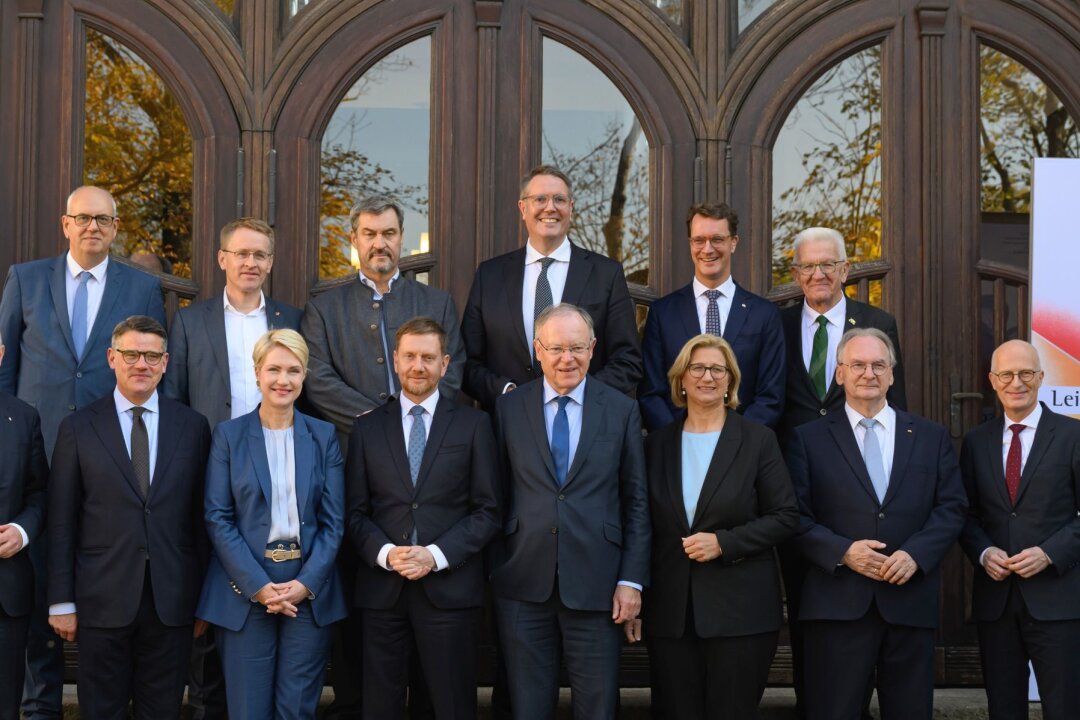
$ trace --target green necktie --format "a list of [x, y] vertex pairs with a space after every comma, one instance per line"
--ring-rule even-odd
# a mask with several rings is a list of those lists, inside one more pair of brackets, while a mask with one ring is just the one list
[[824, 400], [827, 390], [825, 366], [828, 349], [827, 318], [821, 314], [817, 319], [818, 328], [814, 335], [809, 371], [809, 375], [820, 400]]

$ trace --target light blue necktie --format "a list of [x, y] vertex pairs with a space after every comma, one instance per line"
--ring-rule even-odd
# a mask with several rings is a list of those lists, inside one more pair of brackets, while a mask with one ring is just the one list
[[421, 405], [414, 405], [409, 412], [414, 417], [409, 439], [408, 455], [412, 484], [416, 485], [419, 471], [421, 466], [426, 444], [426, 435], [423, 417], [424, 409]]
[[552, 428], [551, 447], [551, 453], [555, 468], [557, 480], [560, 487], [564, 485], [569, 470], [570, 440], [569, 425], [566, 407], [571, 399], [568, 395], [557, 397], [558, 407]]
[[879, 502], [883, 501], [887, 490], [888, 484], [882, 453], [874, 428], [878, 421], [871, 418], [865, 418], [858, 421], [865, 429], [865, 436], [863, 444], [863, 459]]
[[83, 271], [76, 277], [79, 283], [75, 293], [72, 311], [72, 321], [71, 326], [73, 343], [77, 359], [81, 361], [88, 336], [88, 294], [87, 283], [91, 276], [89, 272]]

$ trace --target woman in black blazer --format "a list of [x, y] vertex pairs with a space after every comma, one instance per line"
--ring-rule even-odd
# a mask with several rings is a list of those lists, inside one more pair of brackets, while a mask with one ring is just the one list
[[670, 720], [738, 719], [755, 717], [775, 651], [782, 618], [779, 572], [774, 548], [795, 533], [799, 520], [794, 491], [773, 431], [735, 414], [740, 375], [731, 346], [718, 336], [700, 335], [687, 341], [668, 374], [674, 403], [687, 409], [687, 416], [655, 432], [645, 442], [653, 534], [651, 583], [643, 599], [643, 630], [649, 649], [655, 705]]

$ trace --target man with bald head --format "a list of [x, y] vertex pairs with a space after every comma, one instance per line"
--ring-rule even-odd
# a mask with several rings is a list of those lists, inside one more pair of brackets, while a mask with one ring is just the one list
[[[110, 393], [116, 381], [106, 355], [114, 326], [131, 315], [148, 315], [164, 325], [165, 313], [160, 283], [156, 277], [109, 258], [110, 247], [121, 225], [115, 202], [108, 190], [86, 185], [72, 192], [60, 221], [69, 248], [60, 256], [13, 265], [8, 272], [0, 302], [0, 332], [6, 344], [6, 358], [0, 369], [0, 391], [10, 393], [36, 408], [40, 418], [46, 453], [51, 458], [60, 421], [66, 416]], [[61, 717], [63, 659], [60, 642], [48, 626], [44, 611], [44, 573], [45, 539], [28, 546], [39, 579], [36, 585], [38, 595], [28, 641], [28, 663], [22, 711], [29, 719]]]
[[1080, 700], [1080, 542], [1080, 421], [1054, 413], [1037, 399], [1044, 375], [1036, 348], [1025, 341], [1010, 340], [995, 349], [988, 379], [1003, 407], [1005, 416], [990, 420], [968, 433], [962, 445], [961, 467], [970, 507], [960, 543], [976, 568], [971, 611], [977, 623], [983, 674], [991, 719], [1028, 717], [1028, 661], [1032, 661], [1042, 700], [1043, 718], [1054, 720], [1075, 717]]

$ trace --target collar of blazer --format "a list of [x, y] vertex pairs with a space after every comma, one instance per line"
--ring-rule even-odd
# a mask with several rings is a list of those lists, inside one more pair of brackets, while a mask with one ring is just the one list
[[456, 409], [456, 402], [440, 392], [440, 396], [434, 412], [420, 468], [415, 486], [412, 482], [405, 441], [400, 402], [394, 396], [381, 407], [385, 418], [381, 424], [384, 432], [384, 436], [397, 472], [410, 496], [416, 496], [431, 471], [434, 460], [448, 430], [453, 423], [453, 413]]
[[[302, 519], [310, 503], [313, 488], [312, 477], [312, 470], [315, 464], [314, 443], [310, 427], [304, 414], [294, 410], [294, 433], [295, 488], [298, 514]], [[259, 407], [244, 417], [249, 444], [248, 448], [260, 487], [263, 493], [268, 513], [272, 502], [272, 483]]]
[[[878, 504], [877, 496], [867, 472], [859, 447], [845, 411], [841, 408], [829, 413], [825, 419], [828, 424], [829, 431], [847, 464], [871, 499]], [[906, 478], [906, 471], [916, 439], [914, 416], [909, 413], [894, 408], [896, 415], [896, 422], [892, 468], [889, 477], [889, 482], [885, 497], [879, 504], [883, 508], [888, 505], [898, 493]]]
[[1054, 441], [1057, 428], [1062, 418], [1052, 411], [1040, 401], [1043, 411], [1038, 424], [1033, 442], [1023, 469], [1015, 503], [1009, 499], [1005, 481], [1002, 457], [1002, 439], [1005, 427], [1005, 417], [1000, 417], [986, 423], [985, 450], [994, 485], [1001, 501], [1008, 507], [1018, 506], [1022, 501], [1031, 479], [1036, 472], [1048, 449]]
[[669, 492], [674, 516], [678, 518], [682, 529], [686, 535], [693, 533], [716, 492], [727, 476], [742, 443], [745, 419], [734, 412], [729, 412], [712, 456], [699, 497], [692, 524], [687, 522], [682, 487], [682, 445], [681, 440], [685, 419], [670, 424], [665, 430], [669, 434], [662, 438]]

